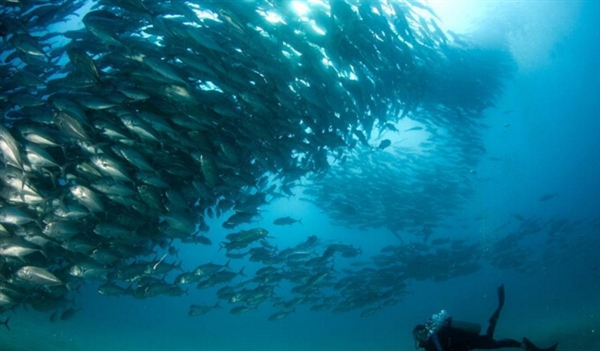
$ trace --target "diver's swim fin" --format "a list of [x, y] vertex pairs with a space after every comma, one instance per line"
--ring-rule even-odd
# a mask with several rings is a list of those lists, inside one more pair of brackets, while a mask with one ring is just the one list
[[525, 350], [528, 351], [556, 351], [558, 344], [559, 343], [556, 343], [552, 346], [549, 348], [544, 349], [536, 346], [529, 340], [527, 338], [523, 338], [523, 345], [525, 346]]

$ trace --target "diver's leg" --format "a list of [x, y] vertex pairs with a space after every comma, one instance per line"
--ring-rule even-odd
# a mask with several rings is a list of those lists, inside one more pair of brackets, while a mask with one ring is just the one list
[[478, 340], [471, 345], [474, 349], [490, 349], [513, 348], [520, 348], [524, 345], [522, 343], [516, 340], [512, 339], [506, 339], [496, 340], [482, 336], [482, 338]]
[[498, 292], [498, 296], [499, 304], [496, 310], [490, 318], [489, 321], [489, 325], [486, 333], [486, 337], [490, 339], [493, 339], [493, 335], [495, 330], [495, 327], [501, 311], [503, 307], [505, 299], [505, 296], [504, 285], [500, 285], [497, 290]]
[[522, 345], [522, 343], [516, 340], [512, 339], [503, 339], [499, 340], [494, 340], [494, 344], [495, 348], [511, 348], [509, 347], [516, 348], [520, 348]]

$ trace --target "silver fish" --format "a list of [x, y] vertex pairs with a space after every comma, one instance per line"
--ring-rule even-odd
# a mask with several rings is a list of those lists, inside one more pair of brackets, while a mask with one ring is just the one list
[[46, 286], [54, 286], [61, 285], [64, 283], [54, 275], [47, 270], [46, 269], [33, 266], [24, 266], [18, 270], [15, 274], [20, 280], [26, 281], [32, 284]]
[[15, 207], [4, 207], [0, 209], [0, 223], [19, 225], [19, 226], [25, 224], [37, 221], [26, 213], [22, 211]]
[[133, 148], [119, 145], [115, 145], [111, 148], [117, 155], [123, 158], [133, 165], [142, 171], [155, 171], [142, 154]]
[[20, 126], [18, 129], [23, 137], [27, 140], [31, 142], [41, 146], [52, 147], [63, 147], [58, 143], [57, 143], [53, 137], [49, 133], [43, 129], [37, 127], [31, 126]]
[[79, 184], [74, 186], [70, 187], [70, 191], [75, 198], [84, 206], [92, 212], [104, 212], [104, 205], [101, 196], [88, 188]]
[[23, 257], [35, 252], [42, 252], [38, 246], [29, 243], [21, 239], [22, 240], [15, 240], [7, 242], [5, 240], [0, 246], [0, 256], [9, 256], [16, 257], [25, 262]]
[[85, 278], [104, 278], [109, 271], [105, 267], [98, 263], [93, 262], [89, 262], [81, 262], [71, 267], [69, 271], [70, 274], [76, 277]]
[[71, 137], [77, 139], [81, 139], [86, 141], [90, 141], [91, 139], [86, 131], [83, 126], [76, 118], [66, 111], [59, 111], [53, 115], [53, 119], [55, 123], [61, 131]]
[[8, 162], [18, 167], [18, 168], [23, 169], [23, 161], [16, 141], [8, 129], [1, 125], [0, 126], [0, 151]]
[[120, 163], [105, 155], [99, 155], [93, 156], [90, 159], [94, 165], [103, 175], [124, 181], [133, 182], [133, 180], [129, 177], [126, 169]]

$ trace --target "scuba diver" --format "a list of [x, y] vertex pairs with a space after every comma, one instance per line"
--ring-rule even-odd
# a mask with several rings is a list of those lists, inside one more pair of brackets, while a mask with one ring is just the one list
[[485, 335], [480, 335], [481, 328], [480, 324], [453, 320], [443, 309], [440, 313], [434, 315], [424, 324], [417, 325], [413, 330], [416, 348], [423, 348], [427, 351], [466, 351], [478, 349], [520, 348], [529, 351], [555, 351], [558, 345], [558, 342], [549, 348], [545, 349], [537, 347], [528, 338], [523, 338], [522, 342], [512, 339], [505, 339], [495, 340], [493, 336], [496, 325], [505, 300], [504, 285], [501, 285], [498, 289], [499, 306], [489, 320], [489, 326]]

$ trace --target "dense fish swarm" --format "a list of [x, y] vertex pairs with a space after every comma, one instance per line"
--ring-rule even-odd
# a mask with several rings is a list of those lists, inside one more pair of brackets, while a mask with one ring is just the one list
[[[281, 310], [268, 319], [286, 318], [299, 303], [340, 312], [360, 309], [362, 317], [399, 302], [410, 279], [444, 279], [478, 270], [482, 256], [474, 245], [450, 241], [444, 250], [405, 244], [387, 249], [361, 270], [334, 271], [334, 259], [360, 256], [361, 249], [352, 245], [323, 243], [314, 235], [292, 248], [273, 248], [265, 228], [237, 229], [259, 217], [259, 209], [275, 197], [291, 195], [296, 182], [313, 177], [318, 185], [306, 192], [339, 224], [364, 228], [385, 227], [395, 232], [416, 228], [427, 238], [440, 219], [471, 191], [463, 173], [476, 164], [485, 150], [477, 134], [482, 110], [492, 106], [511, 64], [503, 52], [482, 50], [440, 30], [430, 9], [415, 1], [332, 1], [312, 4], [305, 14], [295, 11], [285, 2], [253, 1], [167, 1], [103, 0], [80, 17], [73, 15], [86, 1], [3, 1], [0, 26], [2, 54], [0, 104], [2, 119], [0, 130], [0, 313], [25, 305], [52, 313], [51, 320], [71, 318], [77, 311], [70, 297], [84, 281], [96, 281], [101, 295], [144, 297], [185, 294], [184, 286], [193, 283], [200, 289], [224, 285], [216, 292], [219, 298], [236, 305], [230, 313], [244, 313], [268, 300]], [[394, 132], [398, 121], [409, 118], [426, 126], [432, 146], [423, 152], [446, 153], [450, 165], [432, 161], [429, 168], [408, 167], [410, 156], [388, 140], [374, 141], [371, 134]], [[222, 227], [232, 231], [223, 242], [223, 263], [206, 263], [172, 278], [178, 268], [173, 241], [212, 245], [207, 219], [223, 216]], [[367, 183], [370, 193], [394, 183], [396, 191], [361, 199], [347, 190]], [[252, 273], [230, 270], [227, 258], [256, 262], [263, 267]], [[83, 22], [83, 28], [60, 33], [54, 28], [68, 19]], [[222, 306], [193, 304], [188, 314], [197, 317]], [[293, 298], [277, 295], [273, 290], [279, 281], [289, 281]], [[286, 217], [275, 220], [276, 225], [292, 225], [300, 219]], [[361, 170], [376, 178], [377, 183], [364, 178]], [[242, 283], [231, 283], [240, 276], [248, 276]], [[442, 170], [438, 179], [423, 180]], [[494, 256], [493, 262], [502, 266], [502, 259]]]

